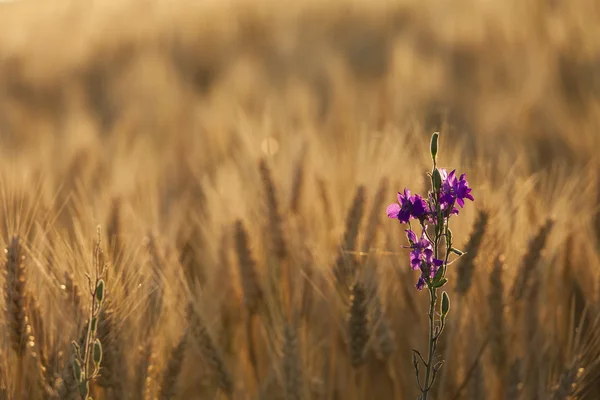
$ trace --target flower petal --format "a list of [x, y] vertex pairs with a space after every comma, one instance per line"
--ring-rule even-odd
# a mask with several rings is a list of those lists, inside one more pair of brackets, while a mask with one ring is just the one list
[[415, 233], [411, 230], [406, 230], [408, 239], [411, 243], [415, 243], [417, 241], [417, 237]]
[[388, 206], [386, 212], [388, 217], [397, 219], [401, 208], [400, 207], [397, 203], [393, 203]]

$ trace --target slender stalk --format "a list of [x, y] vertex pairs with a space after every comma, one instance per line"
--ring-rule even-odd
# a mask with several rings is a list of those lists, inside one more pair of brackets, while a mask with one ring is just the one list
[[423, 388], [423, 393], [422, 400], [427, 400], [428, 394], [433, 382], [430, 383], [433, 360], [435, 351], [435, 344], [437, 340], [437, 336], [435, 332], [435, 307], [437, 300], [437, 288], [430, 289], [429, 288], [430, 298], [429, 323], [429, 342], [428, 359], [426, 367], [426, 371], [425, 382]]

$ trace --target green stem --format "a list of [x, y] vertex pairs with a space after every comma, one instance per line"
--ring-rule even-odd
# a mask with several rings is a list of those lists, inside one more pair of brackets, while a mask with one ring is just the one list
[[425, 382], [423, 388], [423, 395], [422, 400], [427, 400], [428, 394], [430, 387], [431, 383], [430, 382], [433, 365], [433, 361], [435, 350], [435, 343], [436, 341], [434, 329], [435, 327], [435, 305], [437, 301], [437, 289], [430, 289], [430, 300], [429, 323], [429, 344], [428, 359], [426, 367], [426, 371]]

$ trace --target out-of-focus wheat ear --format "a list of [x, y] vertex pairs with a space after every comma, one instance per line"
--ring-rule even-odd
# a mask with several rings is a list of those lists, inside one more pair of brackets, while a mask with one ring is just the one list
[[27, 330], [28, 320], [27, 316], [26, 281], [24, 259], [19, 237], [13, 237], [9, 246], [5, 251], [7, 256], [6, 265], [6, 275], [5, 298], [6, 309], [7, 313], [6, 320], [10, 337], [11, 346], [20, 359], [25, 355], [27, 346]]
[[550, 400], [571, 400], [578, 399], [576, 395], [578, 391], [580, 383], [584, 375], [585, 370], [581, 365], [580, 357], [576, 357], [574, 361], [564, 368], [559, 377], [556, 385], [552, 388]]
[[65, 271], [64, 274], [65, 283], [61, 287], [68, 301], [69, 305], [72, 309], [73, 320], [77, 322], [82, 321], [84, 313], [82, 306], [82, 299], [81, 292], [79, 286], [75, 283], [73, 275]]
[[308, 248], [303, 249], [306, 258], [302, 270], [302, 294], [300, 308], [300, 317], [305, 320], [310, 318], [313, 302], [313, 293], [315, 290], [315, 286], [318, 286], [317, 280], [321, 276], [315, 273], [314, 260], [312, 255]]
[[78, 387], [78, 383], [75, 378], [74, 374], [73, 365], [73, 356], [71, 355], [67, 361], [55, 388], [56, 394], [56, 398], [63, 400], [81, 400], [81, 396]]
[[339, 285], [343, 288], [347, 288], [352, 284], [356, 270], [356, 258], [355, 254], [357, 240], [361, 221], [363, 216], [365, 200], [365, 187], [361, 185], [357, 189], [353, 201], [346, 218], [346, 226], [339, 252], [334, 268], [334, 274]]
[[188, 337], [187, 329], [186, 330], [175, 347], [171, 350], [165, 371], [164, 370], [159, 393], [159, 400], [168, 400], [174, 398], [177, 393], [177, 383], [183, 364]]
[[15, 392], [18, 400], [23, 396], [24, 373], [24, 359], [27, 350], [28, 334], [28, 326], [26, 290], [26, 280], [24, 258], [22, 247], [18, 236], [14, 236], [5, 252], [7, 257], [6, 264], [6, 274], [5, 291], [6, 321], [12, 349], [17, 353], [17, 375], [15, 381]]
[[121, 335], [121, 331], [117, 326], [118, 318], [108, 304], [100, 312], [98, 319], [98, 331], [97, 335], [102, 344], [102, 372], [97, 380], [99, 386], [112, 392], [115, 399], [125, 398], [127, 383], [127, 365]]
[[213, 370], [217, 378], [217, 382], [218, 386], [227, 396], [232, 397], [234, 390], [234, 383], [232, 376], [224, 362], [220, 351], [216, 346], [200, 316], [195, 311], [193, 305], [189, 304], [187, 311], [188, 327], [190, 334], [190, 340], [193, 339], [198, 346], [202, 355], [205, 360]]
[[504, 295], [503, 274], [504, 256], [499, 254], [494, 261], [493, 269], [489, 277], [489, 292], [488, 297], [490, 346], [492, 365], [494, 366], [496, 374], [500, 382], [500, 386], [504, 392], [508, 357], [508, 353], [506, 340], [507, 332], [506, 322], [504, 314], [504, 308], [505, 304]]
[[548, 219], [545, 223], [539, 230], [534, 238], [529, 243], [528, 249], [519, 267], [517, 278], [516, 278], [511, 291], [511, 296], [515, 302], [522, 299], [530, 282], [531, 274], [536, 269], [535, 267], [541, 258], [541, 254], [544, 249], [554, 223], [553, 219]]
[[162, 275], [165, 270], [165, 262], [163, 253], [159, 250], [157, 240], [153, 234], [149, 234], [146, 239], [146, 248], [150, 259], [151, 267], [151, 278], [148, 280], [151, 287], [150, 291], [144, 319], [147, 323], [147, 329], [152, 332], [157, 326], [161, 316], [163, 307], [163, 286]]
[[31, 329], [28, 346], [30, 347], [32, 356], [38, 369], [39, 384], [44, 391], [48, 392], [52, 384], [52, 378], [53, 374], [50, 367], [47, 355], [46, 338], [45, 326], [40, 307], [36, 297], [33, 293], [29, 292], [27, 296], [27, 307]]
[[290, 210], [292, 214], [296, 215], [299, 213], [302, 202], [302, 196], [304, 191], [305, 177], [305, 169], [304, 165], [307, 151], [307, 147], [304, 146], [296, 163], [292, 180], [290, 204]]
[[304, 398], [304, 381], [302, 363], [299, 346], [297, 329], [295, 323], [285, 323], [284, 332], [283, 355], [282, 364], [285, 398], [287, 400], [300, 400]]
[[600, 251], [600, 173], [598, 173], [596, 179], [596, 206], [598, 207], [596, 211], [594, 221], [594, 225], [596, 237], [596, 241], [598, 250]]
[[151, 337], [137, 348], [137, 361], [135, 367], [134, 393], [140, 393], [139, 399], [149, 400], [154, 399], [156, 395], [154, 391], [155, 381], [155, 362], [154, 343]]
[[235, 222], [235, 247], [237, 256], [241, 282], [246, 306], [251, 315], [257, 313], [263, 301], [263, 292], [258, 279], [256, 271], [256, 265], [250, 249], [248, 234], [244, 225], [240, 219]]
[[[536, 263], [532, 265], [533, 272], [530, 278], [530, 282], [525, 289], [525, 294], [526, 306], [523, 311], [523, 330], [526, 349], [532, 349], [537, 347], [541, 343], [546, 343], [543, 336], [544, 331], [540, 329], [540, 286], [541, 282], [539, 270]], [[540, 370], [543, 366], [541, 361], [542, 353], [541, 349], [537, 351], [528, 351], [524, 358], [523, 370], [524, 374], [523, 379], [525, 383], [523, 388], [524, 392], [524, 397], [528, 399], [534, 399], [539, 397], [539, 393], [541, 372]]]
[[382, 210], [385, 203], [386, 194], [388, 190], [389, 182], [387, 177], [384, 177], [380, 180], [378, 189], [374, 197], [367, 221], [367, 226], [361, 249], [362, 252], [369, 252], [374, 242], [375, 242], [381, 219]]
[[121, 200], [118, 198], [114, 198], [111, 203], [111, 207], [108, 216], [106, 226], [107, 237], [108, 239], [109, 252], [112, 264], [117, 271], [120, 267], [120, 263], [117, 257], [120, 257], [122, 249], [121, 236]]
[[[0, 368], [0, 400], [10, 400], [8, 389], [6, 383], [6, 378], [4, 372], [2, 368]], [[0, 351], [0, 357], [4, 356], [3, 355]]]
[[508, 380], [505, 393], [505, 400], [517, 400], [521, 399], [522, 389], [524, 385], [521, 378], [522, 374], [522, 361], [520, 358], [516, 358], [512, 363], [509, 369], [509, 373]]
[[180, 265], [183, 267], [186, 278], [190, 287], [194, 287], [196, 279], [203, 287], [207, 281], [206, 268], [201, 257], [198, 254], [202, 254], [202, 249], [204, 242], [200, 229], [194, 224], [194, 226], [191, 231], [186, 237], [181, 239], [179, 258]]
[[149, 355], [146, 367], [146, 372], [144, 381], [143, 392], [143, 400], [155, 400], [156, 398], [157, 384], [156, 380], [157, 378], [158, 368], [156, 360], [157, 360], [157, 356], [155, 352], [152, 351]]
[[270, 246], [271, 250], [276, 257], [281, 260], [285, 259], [287, 255], [287, 247], [284, 236], [283, 229], [283, 223], [281, 217], [276, 191], [276, 187], [272, 177], [271, 171], [265, 159], [261, 159], [259, 163], [259, 169], [266, 199], [266, 204], [268, 208], [268, 212], [270, 237]]
[[354, 367], [358, 367], [365, 363], [367, 346], [369, 339], [368, 317], [367, 310], [367, 300], [366, 291], [362, 283], [359, 281], [353, 285], [350, 300], [350, 306], [348, 322], [349, 342], [349, 349], [351, 361]]
[[464, 249], [465, 254], [458, 260], [457, 273], [457, 278], [455, 291], [462, 296], [466, 295], [470, 288], [472, 283], [473, 272], [475, 268], [475, 260], [479, 252], [480, 247], [488, 225], [489, 215], [487, 211], [483, 210], [479, 210], [474, 226], [468, 241]]
[[376, 357], [383, 362], [387, 362], [396, 350], [395, 335], [385, 314], [379, 293], [376, 293], [372, 300], [372, 323], [374, 326], [374, 336], [373, 345]]
[[577, 277], [577, 274], [575, 270], [576, 266], [573, 263], [573, 258], [574, 254], [577, 250], [575, 248], [576, 242], [572, 235], [569, 235], [566, 240], [564, 247], [564, 256], [562, 274], [562, 282], [564, 286], [566, 295], [564, 299], [573, 313], [572, 317], [574, 322], [582, 325], [582, 331], [586, 332], [590, 331], [588, 327], [590, 322], [589, 315], [586, 315], [586, 306], [587, 302], [586, 297]]
[[333, 229], [333, 218], [331, 213], [332, 205], [330, 197], [328, 188], [326, 182], [321, 178], [317, 178], [317, 184], [319, 193], [319, 197], [323, 210], [324, 216], [324, 220], [328, 231], [329, 230]]

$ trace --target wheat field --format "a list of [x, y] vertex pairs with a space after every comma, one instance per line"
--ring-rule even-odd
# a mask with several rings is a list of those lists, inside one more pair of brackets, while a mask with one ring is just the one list
[[0, 4], [0, 244], [6, 249], [0, 273], [0, 399], [80, 399], [72, 342], [82, 347], [91, 322], [95, 273], [104, 270], [104, 299], [93, 323], [102, 348], [101, 369], [88, 388], [92, 399], [416, 399], [419, 393], [412, 363], [412, 349], [427, 345], [427, 296], [415, 290], [402, 226], [385, 216], [385, 208], [404, 187], [426, 191], [430, 134], [440, 131], [440, 164], [466, 172], [475, 198], [453, 223], [454, 237], [467, 254], [448, 269], [451, 310], [439, 352], [445, 362], [434, 388], [433, 400], [600, 399], [600, 4], [594, 0], [481, 0], [273, 1], [267, 0], [193, 1], [137, 0], [90, 2], [24, 0]]

